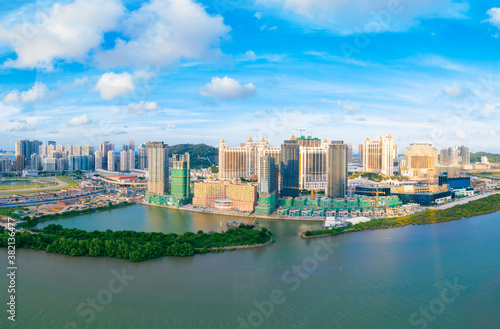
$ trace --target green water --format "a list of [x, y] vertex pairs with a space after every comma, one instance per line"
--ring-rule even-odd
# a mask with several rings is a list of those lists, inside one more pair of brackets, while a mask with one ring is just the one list
[[[17, 320], [15, 324], [8, 322], [5, 310], [0, 322], [0, 328], [422, 328], [424, 323], [430, 328], [499, 328], [500, 314], [497, 310], [500, 305], [500, 213], [449, 223], [356, 233], [322, 239], [304, 240], [296, 236], [299, 231], [317, 227], [318, 223], [290, 222], [274, 220], [259, 220], [259, 225], [268, 227], [274, 234], [276, 242], [264, 248], [200, 255], [188, 258], [164, 258], [137, 263], [117, 259], [77, 258], [29, 250], [18, 250], [17, 301]], [[139, 205], [111, 211], [54, 221], [66, 227], [90, 230], [121, 229], [180, 233], [200, 230], [225, 230], [229, 217], [185, 212]], [[109, 294], [109, 283], [114, 277], [113, 270], [132, 276], [120, 292]], [[7, 279], [3, 275], [0, 280], [2, 303], [6, 300]], [[97, 304], [98, 311], [92, 309], [87, 303], [98, 296], [106, 304]], [[430, 309], [427, 320], [417, 313], [410, 322], [410, 317], [424, 307]], [[451, 294], [445, 283], [456, 281], [459, 287]], [[6, 259], [6, 249], [1, 249], [0, 257]]]

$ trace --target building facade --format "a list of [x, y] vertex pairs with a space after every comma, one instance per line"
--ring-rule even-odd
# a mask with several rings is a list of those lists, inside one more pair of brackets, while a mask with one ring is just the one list
[[280, 193], [281, 197], [294, 197], [299, 195], [299, 188], [300, 166], [300, 147], [294, 135], [293, 134], [289, 140], [285, 140], [281, 147], [281, 191]]
[[394, 146], [392, 137], [390, 135], [385, 137], [379, 137], [376, 139], [370, 140], [368, 137], [363, 144], [362, 156], [363, 162], [363, 171], [367, 172], [376, 173], [386, 176], [393, 176], [394, 154]]
[[162, 142], [147, 142], [148, 154], [148, 193], [159, 194], [169, 194], [169, 154], [168, 147]]
[[189, 165], [190, 157], [189, 153], [182, 154], [184, 155], [174, 154], [172, 156], [171, 185], [171, 194], [173, 197], [185, 199], [190, 197], [190, 167]]
[[344, 141], [333, 141], [328, 145], [327, 158], [328, 167], [327, 176], [327, 184], [326, 195], [331, 198], [345, 198], [347, 192], [348, 182], [348, 174], [347, 170], [348, 166], [348, 162], [347, 145], [342, 142]]

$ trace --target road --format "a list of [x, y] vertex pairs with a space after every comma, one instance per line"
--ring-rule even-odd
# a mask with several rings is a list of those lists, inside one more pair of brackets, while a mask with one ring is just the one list
[[452, 202], [437, 206], [433, 209], [439, 210], [442, 210], [450, 208], [454, 206], [468, 203], [472, 201], [480, 199], [496, 194], [500, 193], [500, 191], [494, 191], [492, 192], [479, 195], [475, 195], [475, 196], [462, 199]]
[[22, 206], [26, 206], [39, 205], [49, 203], [55, 203], [59, 201], [67, 201], [76, 200], [80, 198], [91, 196], [103, 193], [103, 191], [94, 192], [94, 193], [73, 197], [58, 199], [45, 200], [29, 202], [16, 203], [0, 204], [0, 208], [5, 208]]

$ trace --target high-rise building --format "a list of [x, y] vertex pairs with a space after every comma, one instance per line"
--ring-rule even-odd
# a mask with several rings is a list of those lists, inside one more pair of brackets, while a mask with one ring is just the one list
[[102, 162], [103, 168], [107, 168], [108, 167], [107, 162], [108, 155], [110, 150], [112, 150], [114, 156], [114, 143], [110, 143], [109, 141], [104, 141], [106, 142], [101, 142], [100, 145], [99, 149], [101, 153], [102, 158]]
[[299, 183], [298, 187], [301, 189], [312, 189], [319, 190], [317, 189], [325, 190], [327, 186], [327, 158], [328, 142], [325, 138], [322, 143], [308, 143], [312, 146], [304, 146], [300, 147], [300, 157], [299, 166], [300, 170], [299, 177]]
[[178, 198], [188, 198], [190, 195], [190, 167], [189, 165], [190, 157], [189, 153], [186, 153], [182, 155], [176, 154], [172, 155], [171, 183], [171, 196]]
[[4, 159], [0, 159], [0, 172], [11, 172], [13, 167], [13, 161], [7, 158], [2, 158]]
[[135, 151], [133, 149], [129, 149], [128, 152], [128, 169], [131, 170], [135, 169]]
[[147, 169], [148, 162], [147, 161], [147, 149], [143, 143], [139, 149], [138, 148], [137, 161], [137, 168], [141, 170], [143, 170]]
[[457, 146], [453, 147], [449, 147], [440, 151], [440, 164], [443, 165], [458, 166], [459, 164], [459, 150]]
[[224, 139], [222, 139], [219, 145], [219, 178], [225, 180], [237, 179], [242, 177], [245, 178], [253, 175], [257, 175], [258, 171], [258, 147], [251, 137], [250, 137], [246, 143], [242, 143], [239, 147], [228, 147], [226, 144]]
[[124, 149], [123, 148], [121, 152], [120, 150], [120, 171], [124, 172], [130, 170], [129, 168], [128, 151]]
[[40, 145], [43, 145], [43, 143], [37, 140], [31, 140], [33, 141], [25, 140], [21, 140], [16, 142], [15, 147], [15, 154], [18, 155], [23, 155], [25, 159], [30, 159], [31, 155], [34, 154], [40, 154]]
[[345, 144], [347, 145], [347, 159], [348, 163], [353, 163], [353, 145], [350, 143]]
[[362, 164], [363, 162], [363, 144], [359, 144], [358, 151], [359, 163]]
[[413, 143], [405, 149], [405, 159], [404, 165], [401, 169], [401, 173], [403, 176], [407, 176], [411, 178], [420, 178], [427, 177], [433, 174], [434, 169], [438, 164], [438, 150], [428, 143]]
[[294, 135], [293, 134], [289, 140], [285, 140], [281, 147], [281, 194], [282, 197], [295, 197], [299, 195], [299, 184], [300, 168], [299, 164], [300, 158], [300, 147]]
[[129, 150], [131, 150], [135, 152], [135, 144], [134, 140], [130, 140], [129, 143]]
[[259, 194], [272, 194], [277, 192], [277, 173], [275, 159], [270, 156], [260, 156], [260, 172], [259, 191], [258, 189]]
[[459, 147], [459, 163], [463, 165], [470, 165], [470, 152], [469, 148], [463, 145]]
[[102, 170], [103, 168], [102, 160], [103, 162], [103, 160], [100, 149], [95, 152], [95, 169], [98, 170]]
[[327, 187], [326, 196], [333, 198], [345, 198], [347, 190], [348, 182], [347, 145], [342, 142], [344, 141], [332, 141], [328, 146], [327, 157], [328, 166], [327, 183]]
[[159, 194], [168, 194], [169, 190], [169, 169], [168, 171], [169, 163], [169, 155], [168, 146], [161, 142], [147, 142], [148, 154], [148, 193]]
[[107, 153], [107, 170], [110, 171], [115, 171], [116, 167], [115, 157], [114, 150], [109, 150]]
[[371, 140], [368, 138], [364, 141], [362, 154], [363, 162], [363, 171], [368, 172], [377, 173], [382, 175], [389, 176], [393, 176], [394, 156], [393, 138], [390, 135], [386, 137], [381, 137]]
[[15, 169], [16, 171], [20, 171], [24, 170], [25, 166], [25, 159], [24, 155], [20, 154], [17, 154], [15, 157]]

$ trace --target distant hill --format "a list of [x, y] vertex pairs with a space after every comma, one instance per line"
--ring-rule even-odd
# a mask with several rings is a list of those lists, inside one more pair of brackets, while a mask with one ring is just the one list
[[210, 167], [215, 164], [216, 166], [218, 163], [218, 148], [214, 147], [204, 144], [177, 144], [177, 145], [168, 146], [170, 154], [182, 154], [186, 153], [186, 152], [190, 154], [190, 168], [196, 169]]
[[480, 162], [480, 158], [485, 155], [488, 159], [490, 163], [500, 162], [500, 155], [498, 154], [493, 154], [485, 152], [479, 152], [475, 153], [471, 153], [470, 155], [470, 159], [471, 163]]

